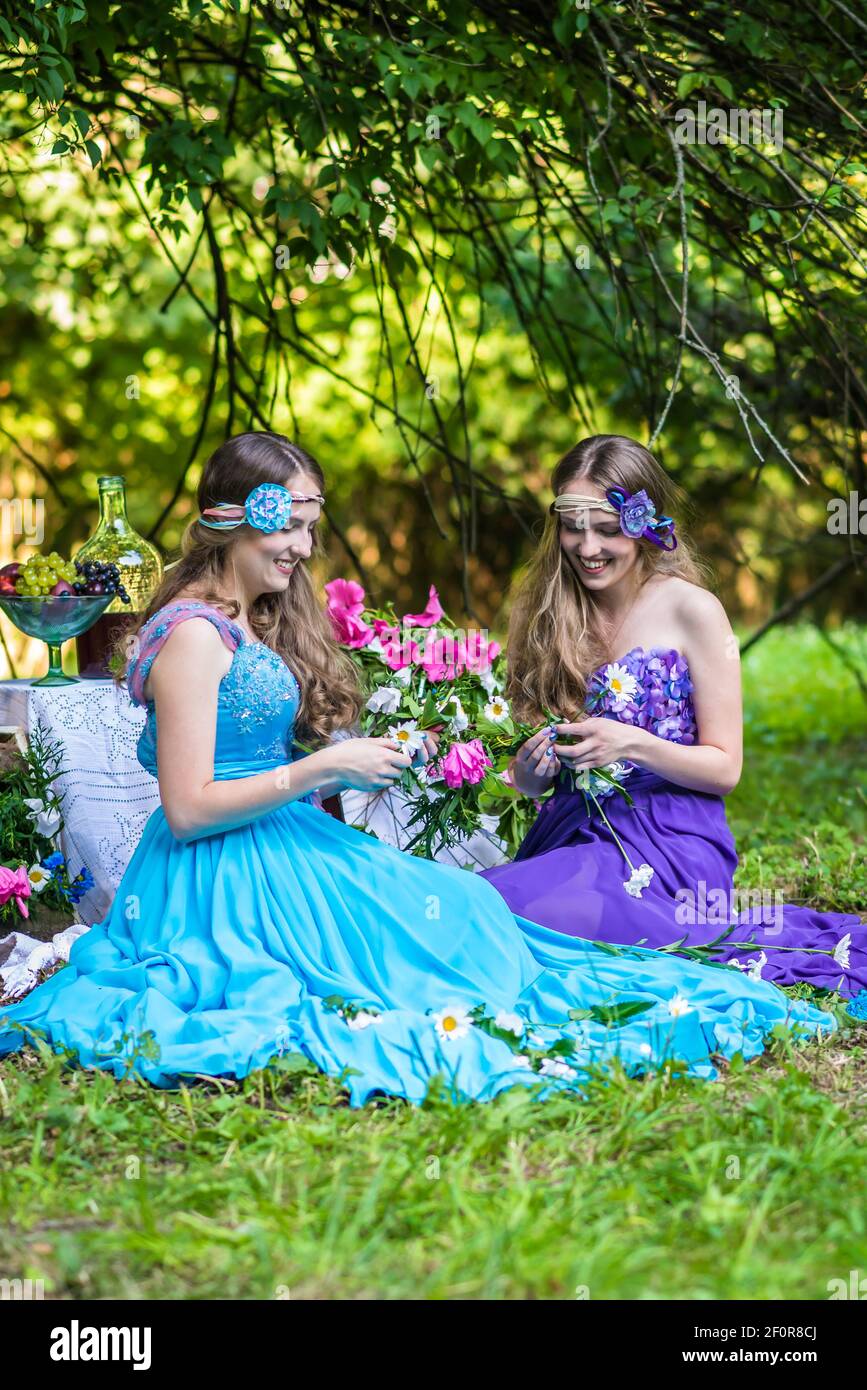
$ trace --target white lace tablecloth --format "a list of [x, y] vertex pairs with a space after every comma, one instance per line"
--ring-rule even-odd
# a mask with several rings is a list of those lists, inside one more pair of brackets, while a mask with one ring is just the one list
[[64, 768], [55, 785], [62, 798], [65, 824], [60, 846], [74, 875], [86, 863], [96, 884], [80, 901], [77, 914], [86, 925], [103, 920], [148, 818], [159, 803], [157, 782], [137, 763], [136, 744], [144, 722], [144, 710], [132, 704], [124, 688], [109, 680], [86, 680], [70, 686], [39, 687], [26, 680], [0, 681], [0, 727], [20, 726], [27, 733], [39, 722], [50, 741], [62, 743]]
[[[132, 704], [124, 688], [109, 680], [89, 680], [65, 687], [39, 687], [25, 680], [0, 681], [0, 727], [19, 726], [27, 733], [39, 721], [51, 742], [63, 744], [64, 769], [56, 784], [62, 798], [65, 825], [60, 845], [74, 875], [85, 863], [95, 878], [95, 887], [81, 899], [77, 913], [87, 926], [104, 919], [146, 822], [159, 803], [157, 782], [137, 761], [136, 744], [145, 720], [144, 710]], [[412, 835], [405, 828], [413, 807], [402, 791], [370, 794], [348, 790], [340, 795], [346, 824], [364, 826], [386, 842], [402, 850]], [[502, 862], [506, 856], [501, 842], [494, 835], [481, 831], [451, 850], [442, 850], [436, 857], [443, 862], [478, 869]]]

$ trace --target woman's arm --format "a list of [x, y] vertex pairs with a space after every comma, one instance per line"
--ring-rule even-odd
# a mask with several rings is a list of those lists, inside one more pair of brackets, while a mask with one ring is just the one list
[[191, 617], [172, 632], [154, 660], [147, 682], [156, 710], [158, 779], [162, 806], [168, 823], [177, 840], [186, 841], [239, 827], [330, 783], [360, 785], [366, 790], [387, 786], [410, 762], [393, 741], [382, 739], [353, 739], [309, 754], [301, 759], [250, 777], [220, 780], [213, 778], [219, 684], [231, 666], [232, 657], [210, 621]]
[[723, 607], [711, 593], [695, 588], [689, 593], [676, 617], [683, 632], [682, 651], [689, 664], [699, 741], [693, 745], [678, 744], [631, 725], [607, 718], [592, 718], [575, 725], [560, 725], [561, 732], [574, 732], [580, 741], [573, 747], [554, 744], [560, 759], [576, 768], [599, 766], [618, 759], [627, 759], [682, 787], [725, 796], [739, 783], [742, 767], [742, 710], [739, 647]]

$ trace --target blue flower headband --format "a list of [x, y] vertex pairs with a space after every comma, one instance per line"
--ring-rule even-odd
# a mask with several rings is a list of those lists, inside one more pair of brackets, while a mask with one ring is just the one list
[[272, 533], [283, 528], [291, 516], [293, 501], [301, 502], [316, 501], [323, 505], [326, 499], [320, 494], [308, 495], [290, 491], [278, 484], [264, 483], [253, 489], [248, 496], [244, 505], [221, 503], [203, 510], [199, 518], [201, 524], [214, 529], [230, 529], [245, 523], [266, 533]]
[[630, 495], [621, 488], [611, 488], [606, 491], [607, 502], [595, 497], [572, 493], [561, 493], [554, 500], [553, 509], [556, 513], [594, 507], [619, 515], [621, 532], [631, 539], [646, 539], [664, 550], [673, 551], [678, 543], [674, 533], [675, 524], [672, 518], [665, 516], [657, 516], [655, 506], [644, 489]]

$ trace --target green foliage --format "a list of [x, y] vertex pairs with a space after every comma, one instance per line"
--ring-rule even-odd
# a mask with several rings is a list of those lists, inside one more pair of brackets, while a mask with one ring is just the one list
[[271, 1073], [164, 1094], [98, 1073], [64, 1070], [58, 1058], [6, 1061], [0, 1173], [0, 1257], [7, 1273], [46, 1280], [46, 1297], [277, 1299], [826, 1299], [829, 1280], [866, 1265], [867, 1237], [852, 1196], [861, 1177], [865, 1136], [863, 1030], [851, 1029], [842, 1039], [811, 1050], [773, 1042], [769, 1057], [746, 1067], [736, 1059], [716, 1085], [685, 1080], [672, 1068], [637, 1081], [616, 1070], [592, 1082], [583, 1102], [556, 1096], [542, 1103], [518, 1089], [482, 1106], [460, 1105], [434, 1091], [423, 1109], [384, 1100], [360, 1113], [342, 1105], [339, 1087], [296, 1054], [278, 1058]]
[[745, 759], [741, 783], [728, 801], [729, 817], [740, 855], [736, 887], [778, 889], [788, 901], [808, 903], [820, 909], [863, 913], [867, 907], [867, 802], [864, 773], [867, 760], [865, 700], [853, 671], [867, 671], [867, 632], [852, 623], [835, 636], [836, 652], [815, 628], [800, 626], [770, 632], [744, 659], [745, 714], [744, 725]]
[[[60, 741], [51, 742], [41, 724], [36, 723], [30, 731], [26, 753], [6, 767], [0, 775], [0, 863], [13, 869], [23, 865], [26, 870], [45, 860], [54, 850], [53, 839], [39, 833], [36, 821], [26, 803], [27, 799], [41, 801], [45, 809], [62, 817], [62, 804], [55, 783], [63, 768], [63, 747]], [[33, 891], [27, 901], [29, 915], [26, 925], [13, 898], [0, 906], [0, 931], [38, 926], [43, 915], [63, 911], [69, 914], [70, 880], [67, 866], [62, 864], [38, 895]]]
[[[666, 420], [659, 450], [693, 501], [699, 538], [716, 565], [727, 601], [752, 621], [863, 543], [827, 534], [826, 500], [865, 486], [859, 429], [867, 403], [858, 370], [867, 182], [861, 147], [859, 20], [835, 0], [804, 7], [764, 0], [737, 15], [725, 4], [556, 7], [319, 4], [315, 12], [212, 0], [45, 3], [3, 17], [0, 120], [9, 156], [1, 169], [0, 420], [18, 492], [45, 491], [51, 542], [70, 550], [92, 522], [98, 472], [127, 474], [136, 520], [170, 549], [178, 543], [204, 453], [232, 429], [274, 427], [300, 436], [326, 467], [335, 563], [354, 566], [370, 590], [403, 599], [436, 574], [449, 609], [493, 621], [505, 584], [543, 511], [547, 466], [580, 435], [610, 429], [647, 437]], [[784, 147], [730, 143], [673, 145], [677, 109], [700, 100], [784, 113]], [[858, 597], [845, 576], [816, 598], [816, 614], [853, 612]], [[680, 330], [681, 244], [688, 246], [688, 332]]]

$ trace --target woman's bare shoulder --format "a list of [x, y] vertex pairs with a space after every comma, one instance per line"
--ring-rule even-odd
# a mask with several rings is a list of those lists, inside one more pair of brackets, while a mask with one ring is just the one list
[[147, 678], [146, 689], [154, 695], [161, 684], [170, 681], [175, 684], [178, 679], [198, 684], [224, 678], [232, 664], [233, 656], [214, 624], [205, 617], [190, 615], [171, 630], [153, 656]]

